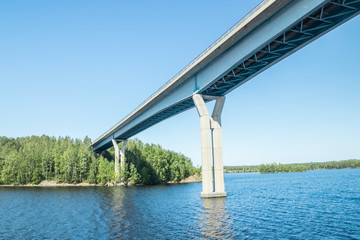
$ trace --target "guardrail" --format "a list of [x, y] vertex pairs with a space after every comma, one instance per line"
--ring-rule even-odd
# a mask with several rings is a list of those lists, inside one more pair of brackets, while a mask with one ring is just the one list
[[[241, 24], [255, 12], [270, 0], [263, 0], [259, 3], [251, 10], [237, 22], [209, 46], [198, 55], [189, 63], [182, 69], [169, 80], [164, 84], [155, 92], [149, 97], [140, 104], [130, 113], [124, 117], [122, 121], [126, 119], [132, 115], [133, 113], [137, 111], [162, 90], [171, 83], [179, 76], [186, 71], [196, 62], [203, 56], [207, 53], [216, 45], [222, 40], [226, 37], [236, 28]], [[101, 138], [109, 132], [109, 131], [97, 139], [96, 138], [95, 142]], [[118, 124], [114, 125], [111, 129], [115, 128]]]

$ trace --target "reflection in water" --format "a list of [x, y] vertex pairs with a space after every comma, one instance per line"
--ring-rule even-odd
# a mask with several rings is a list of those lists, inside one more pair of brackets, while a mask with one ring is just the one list
[[[129, 207], [129, 202], [126, 196], [126, 190], [122, 187], [113, 187], [115, 188], [104, 189], [104, 199], [103, 199], [108, 207], [108, 211], [107, 215], [110, 222], [110, 229], [109, 233], [111, 238], [121, 238], [128, 235], [131, 223], [129, 222], [131, 213], [128, 212], [134, 211], [133, 205]], [[130, 205], [132, 205], [132, 203], [130, 200]]]
[[202, 199], [203, 208], [200, 224], [200, 232], [202, 237], [206, 238], [225, 239], [229, 239], [233, 238], [231, 231], [232, 219], [230, 219], [228, 214], [226, 211], [226, 198], [206, 198]]

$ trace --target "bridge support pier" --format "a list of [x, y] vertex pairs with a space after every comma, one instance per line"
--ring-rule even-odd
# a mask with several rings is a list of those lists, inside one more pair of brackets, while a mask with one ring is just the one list
[[121, 149], [119, 147], [116, 139], [112, 139], [112, 141], [115, 151], [115, 178], [119, 181], [124, 179], [120, 179], [119, 164], [119, 159], [120, 161], [121, 172], [123, 173], [125, 169], [125, 149], [127, 142], [127, 140], [124, 141], [122, 146]]
[[[201, 146], [202, 166], [202, 189], [201, 196], [202, 198], [217, 197], [226, 197], [224, 178], [223, 162], [222, 141], [221, 118], [221, 114], [225, 100], [225, 96], [217, 97], [204, 96], [200, 94], [193, 95], [193, 100], [198, 112], [200, 119]], [[205, 103], [204, 98], [209, 98], [216, 101], [212, 115], [210, 116]]]

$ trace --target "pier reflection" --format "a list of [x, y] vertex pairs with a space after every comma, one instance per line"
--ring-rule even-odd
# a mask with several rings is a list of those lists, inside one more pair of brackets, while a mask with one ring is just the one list
[[226, 210], [226, 198], [204, 198], [202, 200], [203, 210], [200, 223], [200, 233], [203, 238], [210, 239], [232, 239], [233, 237], [231, 229], [232, 221], [229, 216]]
[[122, 187], [110, 187], [108, 188], [104, 187], [99, 189], [102, 193], [102, 197], [99, 202], [101, 202], [100, 208], [104, 210], [105, 212], [104, 216], [106, 216], [103, 221], [108, 229], [108, 238], [113, 239], [124, 239], [131, 234], [129, 225], [131, 224], [128, 222], [133, 220], [133, 216], [136, 215], [136, 210], [133, 200], [128, 196], [132, 194], [126, 189]]

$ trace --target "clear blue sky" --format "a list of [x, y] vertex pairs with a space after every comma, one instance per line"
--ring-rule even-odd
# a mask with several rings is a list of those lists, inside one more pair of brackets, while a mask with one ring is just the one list
[[[94, 140], [129, 113], [139, 104], [154, 92], [258, 3], [259, 0], [243, 1], [230, 0], [222, 1], [196, 0], [168, 1], [120, 1], [65, 0], [59, 1], [31, 0], [2, 0], [0, 7], [0, 136], [17, 137], [33, 135], [68, 136], [81, 139], [87, 135]], [[339, 160], [360, 157], [360, 79], [359, 75], [360, 33], [360, 17], [358, 16], [264, 72], [228, 95], [222, 117], [223, 129], [224, 165], [246, 165], [276, 162], [284, 163]], [[196, 165], [200, 165], [200, 138], [199, 121], [197, 111], [193, 109], [165, 121], [135, 136], [144, 142], [159, 144], [166, 148], [183, 153], [191, 158]]]

